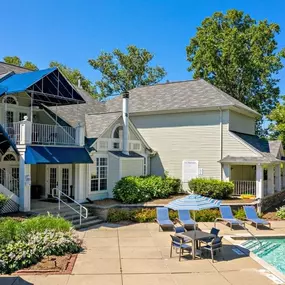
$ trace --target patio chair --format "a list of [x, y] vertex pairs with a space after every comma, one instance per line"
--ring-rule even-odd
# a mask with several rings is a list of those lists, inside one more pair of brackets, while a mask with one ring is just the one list
[[202, 252], [207, 251], [205, 252], [210, 252], [211, 256], [212, 262], [214, 262], [214, 255], [216, 252], [217, 251], [221, 252], [222, 250], [222, 240], [223, 236], [219, 237], [217, 237], [212, 240], [211, 243], [206, 245], [207, 246], [201, 247]]
[[211, 237], [198, 240], [200, 241], [200, 242], [208, 244], [209, 243], [216, 237], [218, 237], [218, 233], [221, 231], [219, 229], [212, 227], [210, 233], [214, 235], [215, 235], [215, 237]]
[[257, 229], [258, 229], [258, 225], [264, 225], [262, 226], [268, 225], [270, 229], [271, 227], [271, 223], [263, 219], [261, 219], [258, 217], [255, 209], [254, 206], [245, 206], [243, 207], [246, 215], [246, 220], [250, 221], [251, 223], [255, 224], [256, 228]]
[[245, 227], [245, 223], [243, 221], [239, 220], [234, 217], [230, 206], [220, 206], [220, 208], [221, 218], [217, 218], [215, 221], [215, 227], [216, 225], [216, 221], [221, 220], [221, 221], [225, 221], [227, 225], [229, 224], [232, 231], [233, 225], [237, 225], [243, 227]]
[[169, 218], [168, 208], [161, 207], [157, 207], [156, 209], [157, 217], [155, 221], [159, 224], [159, 232], [161, 227], [162, 230], [167, 229], [174, 229], [174, 225], [172, 221]]
[[188, 244], [185, 242], [183, 238], [171, 235], [170, 234], [171, 238], [171, 244], [170, 253], [170, 257], [171, 259], [172, 255], [173, 248], [175, 248], [177, 252], [179, 249], [179, 262], [181, 259], [181, 257], [184, 253], [184, 251], [188, 251], [190, 255], [192, 251], [192, 247]]
[[194, 220], [192, 218], [191, 220], [190, 212], [187, 210], [178, 210], [178, 214], [179, 216], [178, 221], [186, 230], [193, 229], [197, 228], [197, 226]]

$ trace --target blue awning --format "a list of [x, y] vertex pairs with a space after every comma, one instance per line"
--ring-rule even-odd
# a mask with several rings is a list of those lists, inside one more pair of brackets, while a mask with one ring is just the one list
[[9, 77], [0, 83], [0, 89], [3, 93], [10, 94], [16, 93], [23, 92], [29, 88], [31, 86], [47, 75], [56, 70], [56, 68], [49, 68], [47, 69], [30, 72], [18, 74], [14, 74]]
[[89, 163], [93, 163], [93, 161], [84, 147], [66, 147], [44, 146], [27, 146], [25, 157], [25, 163], [28, 164], [75, 164], [77, 163], [82, 164]]

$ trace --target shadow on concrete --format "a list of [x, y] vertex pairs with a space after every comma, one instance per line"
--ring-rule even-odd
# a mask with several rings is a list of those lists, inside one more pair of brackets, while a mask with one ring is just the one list
[[26, 281], [20, 277], [14, 276], [16, 277], [9, 276], [5, 277], [7, 276], [1, 277], [0, 275], [0, 284], [3, 285], [33, 285], [33, 283], [31, 283], [27, 281]]

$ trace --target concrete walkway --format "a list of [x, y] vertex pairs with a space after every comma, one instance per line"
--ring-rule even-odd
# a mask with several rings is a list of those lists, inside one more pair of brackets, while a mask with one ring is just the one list
[[[156, 224], [150, 223], [148, 224], [136, 224], [125, 226], [106, 224], [79, 233], [84, 240], [86, 250], [78, 256], [72, 275], [50, 275], [44, 276], [36, 275], [5, 278], [0, 278], [0, 285], [7, 285], [31, 284], [40, 285], [76, 285], [80, 284], [129, 285], [182, 285], [186, 284], [227, 285], [231, 284], [235, 285], [260, 284], [258, 285], [275, 284], [269, 277], [274, 277], [258, 263], [246, 255], [239, 255], [233, 251], [234, 246], [225, 240], [224, 245], [223, 256], [216, 255], [217, 262], [213, 263], [208, 259], [194, 260], [183, 258], [179, 263], [177, 255], [169, 259], [170, 241], [169, 232], [159, 232]], [[253, 227], [249, 228], [256, 234], [285, 234], [285, 222], [273, 222], [274, 231], [264, 230], [255, 231]], [[244, 230], [231, 230], [222, 224], [218, 224], [222, 235], [245, 234]], [[209, 231], [214, 223], [198, 223], [201, 229]]]

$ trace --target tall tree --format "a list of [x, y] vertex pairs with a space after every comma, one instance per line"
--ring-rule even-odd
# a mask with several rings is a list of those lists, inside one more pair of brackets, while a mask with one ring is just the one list
[[94, 92], [94, 87], [91, 82], [91, 81], [86, 78], [78, 69], [74, 69], [67, 67], [67, 66], [56, 61], [51, 61], [50, 63], [50, 67], [57, 67], [64, 75], [73, 85], [78, 86], [78, 80], [80, 80], [80, 83], [83, 89], [91, 95], [95, 97], [96, 97], [95, 93]]
[[283, 67], [281, 59], [285, 57], [285, 48], [277, 53], [277, 43], [275, 37], [280, 31], [280, 26], [274, 23], [269, 23], [265, 20], [258, 22], [241, 11], [234, 10], [230, 10], [225, 14], [218, 12], [214, 13], [211, 17], [206, 18], [198, 28], [195, 36], [190, 40], [190, 44], [186, 47], [187, 54], [187, 58], [190, 63], [188, 70], [194, 72], [194, 78], [203, 78], [237, 99], [259, 112], [263, 115], [267, 115], [277, 104], [280, 92], [277, 84], [279, 80], [276, 75]]
[[127, 47], [127, 53], [123, 53], [121, 50], [117, 49], [110, 53], [106, 52], [102, 52], [97, 59], [91, 59], [88, 61], [92, 67], [100, 72], [102, 76], [101, 80], [95, 82], [96, 90], [101, 98], [121, 93], [121, 92], [132, 89], [136, 87], [143, 86], [152, 85], [160, 81], [166, 74], [164, 68], [158, 66], [152, 67], [150, 66], [150, 62], [153, 58], [155, 56], [145, 49], [142, 49], [132, 45]]
[[[268, 134], [270, 139], [277, 139], [282, 140], [284, 146], [285, 144], [285, 105], [281, 103], [278, 103], [275, 109], [273, 109], [271, 113], [268, 115], [268, 119], [272, 121], [271, 122], [268, 127]], [[283, 101], [284, 103], [285, 97], [285, 96], [281, 96], [283, 97]]]
[[18, 56], [7, 56], [3, 58], [4, 62], [9, 63], [7, 64], [11, 64], [22, 67], [32, 70], [38, 70], [38, 67], [36, 65], [29, 61], [26, 61], [24, 64]]

